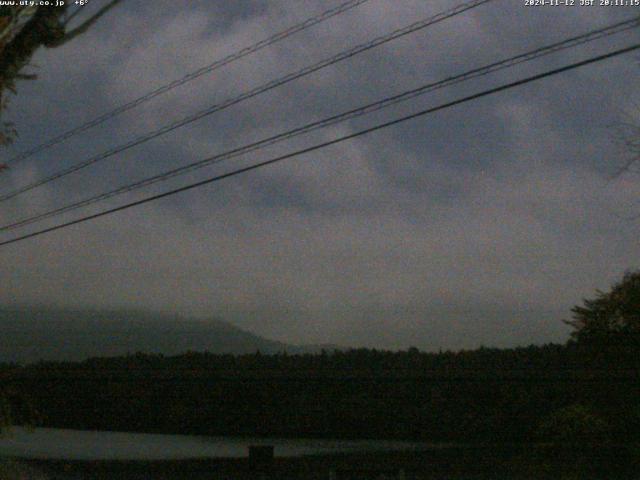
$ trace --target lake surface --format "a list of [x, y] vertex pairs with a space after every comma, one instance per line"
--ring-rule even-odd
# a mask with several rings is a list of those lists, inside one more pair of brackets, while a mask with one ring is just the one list
[[150, 434], [39, 428], [33, 429], [13, 427], [10, 432], [0, 435], [0, 456], [11, 456], [38, 459], [99, 460], [144, 460], [247, 457], [249, 445], [274, 445], [276, 457], [295, 457], [307, 455], [419, 449], [423, 444], [395, 441], [353, 441], [331, 440], [239, 438]]

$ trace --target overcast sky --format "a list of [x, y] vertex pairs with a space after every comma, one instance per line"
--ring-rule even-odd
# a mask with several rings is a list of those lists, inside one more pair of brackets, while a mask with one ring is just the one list
[[[293, 343], [325, 342], [393, 348], [450, 349], [566, 341], [567, 330], [561, 321], [573, 306], [640, 265], [639, 222], [623, 218], [640, 211], [640, 180], [631, 174], [611, 180], [612, 173], [626, 158], [611, 127], [634, 117], [640, 122], [639, 54], [630, 54], [482, 99], [157, 202], [1, 248], [1, 304], [134, 307], [222, 318], [262, 335]], [[526, 7], [523, 0], [498, 0], [375, 49], [202, 120], [90, 168], [0, 204], [1, 223], [68, 203], [302, 124], [640, 13], [638, 7]], [[224, 56], [341, 2], [334, 0], [143, 1], [126, 0], [87, 33], [64, 47], [39, 51], [32, 61], [38, 80], [20, 83], [5, 118], [15, 122], [21, 138], [0, 156], [1, 160]], [[363, 5], [162, 96], [20, 164], [0, 178], [1, 191], [8, 191], [170, 122], [369, 39], [457, 5], [455, 0], [370, 0]], [[19, 231], [24, 232], [89, 213], [321, 141], [505, 82], [639, 41], [636, 30], [413, 100], [406, 104], [197, 172]], [[100, 1], [91, 1], [82, 16], [97, 10]], [[4, 240], [20, 232], [2, 234]]]

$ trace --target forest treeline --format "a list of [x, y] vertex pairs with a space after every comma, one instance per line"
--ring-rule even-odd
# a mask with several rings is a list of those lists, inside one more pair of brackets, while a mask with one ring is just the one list
[[571, 343], [511, 349], [482, 349], [458, 352], [426, 353], [413, 349], [401, 353], [363, 349], [327, 352], [317, 355], [257, 354], [237, 356], [190, 352], [176, 356], [137, 354], [111, 358], [95, 358], [80, 362], [44, 362], [26, 366], [2, 365], [0, 373], [15, 418], [32, 418], [40, 426], [86, 429], [222, 435], [369, 438], [392, 438], [438, 442], [512, 442], [553, 441], [554, 436], [585, 434], [585, 441], [640, 442], [640, 351], [632, 345], [604, 348]]
[[427, 353], [414, 348], [399, 352], [357, 349], [316, 354], [260, 354], [228, 355], [192, 352], [171, 356], [144, 353], [74, 362], [42, 362], [25, 366], [0, 364], [0, 421], [64, 428], [210, 435], [393, 439], [401, 439], [440, 443], [438, 448], [430, 448], [425, 469], [432, 469], [437, 455], [442, 466], [457, 464], [465, 474], [484, 463], [489, 478], [515, 478], [510, 473], [519, 472], [519, 478], [636, 478], [640, 467], [640, 271], [627, 273], [608, 293], [598, 291], [595, 297], [572, 309], [572, 336], [566, 344], [506, 349], [482, 348], [470, 351]]

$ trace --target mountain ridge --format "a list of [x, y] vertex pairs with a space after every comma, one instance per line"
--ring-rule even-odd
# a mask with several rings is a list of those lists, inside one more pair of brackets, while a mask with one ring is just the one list
[[215, 317], [205, 319], [132, 309], [64, 308], [58, 307], [0, 306], [0, 362], [15, 363], [32, 363], [40, 361], [79, 361], [93, 357], [116, 356], [139, 352], [175, 355], [190, 351], [205, 351], [222, 354], [271, 353], [285, 352], [292, 353], [316, 353], [324, 349], [329, 350], [339, 348], [331, 345], [293, 345], [259, 336]]

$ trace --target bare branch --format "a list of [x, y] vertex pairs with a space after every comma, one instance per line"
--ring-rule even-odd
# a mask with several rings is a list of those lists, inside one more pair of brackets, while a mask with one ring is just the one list
[[72, 40], [76, 37], [84, 33], [96, 22], [112, 8], [123, 0], [112, 0], [111, 2], [102, 8], [91, 17], [74, 29], [67, 33], [61, 38], [47, 45], [50, 48], [54, 48], [63, 45]]

